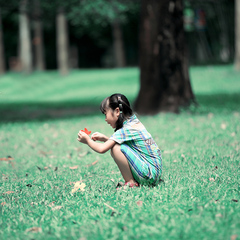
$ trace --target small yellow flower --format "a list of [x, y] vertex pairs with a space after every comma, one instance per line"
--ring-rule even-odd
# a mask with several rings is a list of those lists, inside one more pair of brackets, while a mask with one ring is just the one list
[[71, 192], [74, 193], [79, 190], [81, 191], [85, 191], [86, 184], [84, 183], [82, 183], [79, 181], [75, 183], [74, 187]]

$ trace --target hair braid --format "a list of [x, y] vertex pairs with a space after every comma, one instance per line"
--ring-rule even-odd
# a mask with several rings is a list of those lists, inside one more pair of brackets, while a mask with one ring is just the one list
[[130, 104], [128, 100], [124, 95], [120, 94], [114, 94], [104, 99], [101, 104], [100, 109], [104, 114], [107, 108], [111, 108], [113, 111], [118, 107], [120, 111], [120, 114], [116, 123], [116, 127], [115, 131], [123, 127], [123, 122], [133, 115], [133, 112], [130, 106]]

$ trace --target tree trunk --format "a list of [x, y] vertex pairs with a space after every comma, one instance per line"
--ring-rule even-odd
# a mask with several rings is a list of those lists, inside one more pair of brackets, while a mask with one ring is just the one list
[[57, 31], [57, 58], [58, 68], [60, 72], [61, 75], [64, 75], [68, 74], [69, 69], [68, 62], [68, 36], [67, 23], [64, 10], [61, 8], [59, 8], [58, 11], [56, 19]]
[[141, 69], [140, 80], [141, 86], [135, 105], [135, 110], [141, 114], [153, 114], [162, 111], [178, 112], [180, 107], [189, 105], [194, 99], [194, 95], [192, 91], [189, 78], [187, 57], [185, 44], [183, 22], [183, 5], [182, 0], [177, 0], [173, 1], [169, 0], [142, 0], [141, 13], [140, 47], [140, 71]]
[[220, 34], [220, 42], [221, 46], [220, 55], [220, 59], [224, 62], [228, 62], [230, 58], [230, 46], [229, 41], [228, 26], [225, 18], [227, 17], [225, 16], [224, 15], [224, 6], [222, 3], [218, 3], [215, 5], [217, 9], [218, 7], [218, 13], [220, 29], [221, 29]]
[[1, 20], [2, 20], [1, 17], [1, 7], [0, 9], [0, 75], [5, 73], [5, 61], [4, 50], [3, 35], [2, 21]]
[[236, 70], [240, 70], [240, 0], [235, 0], [235, 68]]
[[77, 69], [79, 64], [78, 61], [78, 49], [77, 45], [73, 44], [72, 44], [69, 49], [69, 66], [70, 68]]
[[27, 7], [28, 1], [26, 0], [21, 0], [20, 2], [19, 23], [20, 43], [20, 60], [22, 68], [22, 71], [26, 73], [31, 73], [32, 71], [32, 55], [31, 44], [30, 35], [29, 18], [27, 12]]
[[115, 20], [112, 25], [113, 37], [114, 52], [115, 58], [115, 66], [119, 68], [127, 66], [126, 65], [125, 54], [123, 40], [121, 27], [118, 20]]
[[34, 39], [33, 44], [34, 42], [35, 58], [35, 69], [39, 71], [41, 71], [45, 70], [44, 52], [43, 39], [43, 35], [41, 17], [41, 11], [40, 4], [39, 0], [35, 0], [34, 3]]

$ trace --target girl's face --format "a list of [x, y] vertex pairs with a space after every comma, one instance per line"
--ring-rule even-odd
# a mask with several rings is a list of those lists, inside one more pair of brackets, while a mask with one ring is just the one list
[[114, 110], [110, 109], [112, 108], [107, 108], [105, 111], [105, 120], [112, 128], [116, 128], [116, 123], [118, 119], [120, 113], [119, 108], [117, 108]]

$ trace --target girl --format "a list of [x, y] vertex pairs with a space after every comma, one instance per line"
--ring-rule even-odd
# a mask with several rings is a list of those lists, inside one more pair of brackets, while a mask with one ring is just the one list
[[[115, 133], [110, 138], [98, 132], [92, 134], [91, 139], [84, 131], [79, 131], [77, 140], [87, 145], [95, 151], [99, 153], [104, 153], [110, 149], [111, 151], [111, 155], [115, 161], [125, 181], [124, 185], [128, 185], [130, 187], [136, 187], [142, 184], [155, 186], [159, 183], [162, 171], [162, 162], [160, 150], [150, 134], [147, 131], [143, 125], [133, 113], [128, 100], [123, 94], [113, 94], [102, 101], [100, 108], [105, 115], [105, 120], [111, 127], [115, 129]], [[95, 141], [103, 142], [102, 144]]]

